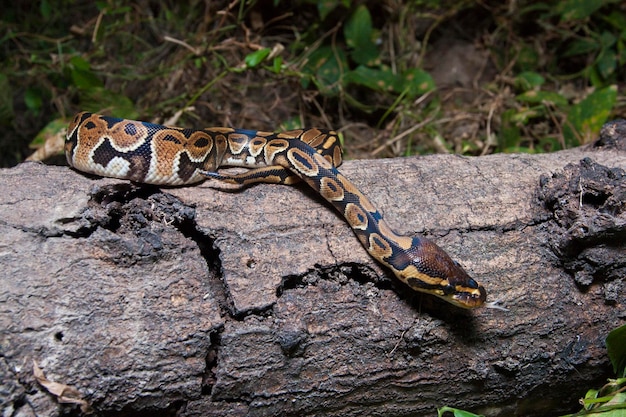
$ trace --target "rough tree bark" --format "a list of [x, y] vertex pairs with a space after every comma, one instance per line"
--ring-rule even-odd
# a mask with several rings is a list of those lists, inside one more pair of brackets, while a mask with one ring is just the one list
[[3, 416], [54, 416], [69, 412], [80, 414], [77, 404], [61, 404], [33, 376], [33, 360], [49, 380], [74, 388], [87, 406], [100, 415], [121, 415], [266, 416], [434, 416], [436, 406], [456, 406], [492, 416], [546, 416], [571, 410], [588, 387], [601, 384], [611, 373], [603, 342], [608, 331], [626, 321], [624, 286], [626, 271], [626, 176], [626, 126], [616, 121], [604, 127], [601, 139], [591, 146], [547, 155], [494, 155], [475, 159], [448, 155], [387, 160], [346, 162], [342, 169], [371, 199], [398, 232], [428, 234], [460, 261], [509, 311], [488, 309], [466, 312], [429, 297], [413, 294], [369, 257], [342, 219], [305, 186], [259, 185], [238, 193], [218, 192], [205, 186], [159, 189], [116, 180], [89, 178], [66, 168], [27, 164], [0, 171], [0, 262], [3, 274], [0, 289], [0, 391]]

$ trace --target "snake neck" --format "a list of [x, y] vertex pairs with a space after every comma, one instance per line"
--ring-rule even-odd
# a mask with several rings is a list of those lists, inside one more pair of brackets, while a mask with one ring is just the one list
[[364, 194], [335, 167], [308, 145], [300, 142], [293, 142], [283, 155], [276, 157], [276, 162], [294, 172], [340, 212], [370, 255], [393, 271], [397, 278], [415, 290], [433, 294], [451, 303], [464, 308], [473, 308], [481, 306], [486, 301], [486, 291], [455, 261], [442, 249], [433, 242], [423, 236], [406, 236], [395, 233], [389, 226], [380, 213]]

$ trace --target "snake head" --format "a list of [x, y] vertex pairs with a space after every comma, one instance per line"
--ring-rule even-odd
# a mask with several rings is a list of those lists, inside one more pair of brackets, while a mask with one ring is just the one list
[[485, 303], [487, 294], [483, 286], [469, 276], [467, 272], [442, 249], [433, 242], [423, 237], [414, 237], [412, 246], [404, 252], [409, 258], [406, 268], [396, 271], [397, 276], [414, 290], [435, 295], [456, 306], [469, 309], [480, 307]]

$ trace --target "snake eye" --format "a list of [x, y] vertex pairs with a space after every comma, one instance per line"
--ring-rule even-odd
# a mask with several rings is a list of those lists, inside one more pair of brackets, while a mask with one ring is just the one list
[[455, 293], [456, 290], [454, 286], [450, 284], [449, 284], [447, 285], [446, 285], [442, 288], [445, 295], [449, 295]]
[[473, 288], [475, 289], [479, 287], [479, 285], [474, 279], [470, 278], [469, 277], [468, 283], [468, 287]]

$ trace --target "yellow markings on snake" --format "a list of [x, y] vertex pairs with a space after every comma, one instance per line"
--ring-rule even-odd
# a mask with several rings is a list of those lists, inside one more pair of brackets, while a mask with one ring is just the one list
[[276, 136], [277, 138], [286, 139], [291, 139], [299, 137], [302, 135], [303, 131], [302, 129], [298, 129], [296, 130], [292, 130], [278, 133]]
[[227, 137], [222, 134], [218, 134], [214, 136], [214, 146], [218, 153], [223, 154], [226, 150], [228, 148]]
[[251, 156], [256, 157], [262, 153], [264, 148], [267, 143], [267, 139], [258, 136], [250, 140], [248, 147]]
[[360, 203], [363, 208], [369, 212], [376, 212], [377, 210], [367, 198], [358, 190], [354, 184], [353, 184], [344, 176], [340, 174], [336, 177], [341, 181], [343, 188], [347, 191], [351, 193], [360, 196], [364, 197], [360, 199]]
[[329, 170], [333, 168], [331, 161], [330, 161], [326, 158], [318, 153], [316, 153], [312, 155], [314, 159], [321, 167]]
[[231, 133], [235, 132], [235, 129], [231, 128], [223, 127], [214, 127], [209, 130], [213, 133], [218, 133], [226, 135]]
[[399, 235], [391, 230], [386, 222], [382, 222], [379, 224], [379, 228], [382, 234], [389, 237], [403, 249], [406, 250], [410, 248], [413, 244], [413, 240], [411, 237]]
[[231, 153], [237, 155], [241, 153], [245, 149], [249, 139], [247, 135], [235, 133], [228, 134], [228, 142], [230, 149]]
[[410, 265], [401, 271], [403, 275], [407, 277], [407, 283], [413, 288], [420, 289], [420, 286], [413, 286], [411, 283], [411, 279], [415, 279], [419, 280], [422, 284], [435, 285], [440, 285], [442, 279], [437, 277], [433, 277], [421, 272], [413, 265]]
[[[295, 168], [298, 172], [309, 177], [313, 177], [319, 174], [319, 168], [314, 159], [308, 154], [297, 148], [289, 148], [287, 151], [287, 157], [289, 161]], [[318, 155], [317, 153], [313, 155]]]
[[336, 183], [338, 182], [332, 178], [326, 177], [322, 177], [320, 181], [320, 192], [322, 196], [328, 200], [335, 201], [342, 201], [344, 198], [344, 193], [343, 189], [340, 184]]
[[375, 255], [374, 256], [379, 259], [382, 258], [387, 258], [393, 254], [393, 250], [389, 244], [382, 236], [377, 233], [371, 233], [368, 240], [370, 249]]
[[112, 146], [118, 151], [127, 152], [135, 149], [142, 145], [148, 136], [148, 129], [142, 124], [138, 122], [128, 120], [123, 122], [118, 123], [112, 126], [109, 137]]
[[179, 159], [181, 152], [185, 150], [183, 144], [186, 140], [185, 136], [180, 132], [173, 130], [164, 130], [154, 133], [152, 144], [152, 150], [154, 156], [151, 168], [152, 175], [167, 177], [173, 172], [177, 172]]
[[304, 141], [314, 148], [318, 148], [326, 142], [327, 136], [318, 130], [319, 129], [312, 128], [301, 133], [300, 140]]
[[274, 160], [277, 154], [282, 152], [286, 150], [289, 146], [289, 141], [282, 139], [275, 139], [269, 141], [266, 146], [264, 151], [265, 155], [266, 163], [271, 166], [271, 161], [275, 161]]
[[190, 158], [192, 161], [201, 162], [209, 155], [213, 148], [213, 141], [210, 135], [205, 132], [201, 131], [196, 131], [189, 136], [182, 144], [185, 149], [188, 153]]
[[352, 228], [362, 230], [366, 230], [368, 226], [368, 219], [366, 214], [361, 207], [353, 203], [348, 203], [345, 208], [344, 215], [348, 222]]

